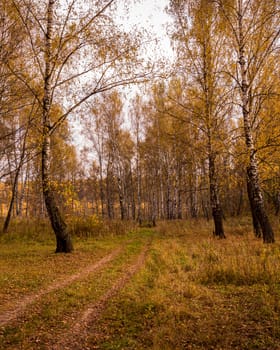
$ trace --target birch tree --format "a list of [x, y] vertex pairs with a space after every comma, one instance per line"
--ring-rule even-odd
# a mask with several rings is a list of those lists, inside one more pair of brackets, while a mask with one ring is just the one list
[[173, 15], [175, 26], [172, 35], [174, 41], [177, 48], [178, 56], [178, 64], [186, 81], [185, 101], [179, 104], [185, 111], [185, 118], [186, 122], [194, 124], [200, 131], [203, 135], [205, 144], [204, 148], [208, 163], [209, 188], [210, 202], [215, 229], [214, 230], [214, 235], [221, 238], [225, 238], [223, 223], [223, 216], [219, 193], [219, 177], [218, 160], [222, 153], [227, 136], [226, 130], [227, 128], [226, 117], [230, 112], [227, 102], [230, 93], [221, 73], [220, 73], [224, 64], [223, 51], [225, 38], [221, 30], [217, 16], [217, 6], [212, 2], [205, 0], [194, 1], [190, 2], [182, 0], [180, 1], [170, 1], [170, 5], [169, 12]]
[[137, 207], [136, 220], [141, 227], [144, 218], [143, 205], [143, 195], [144, 197], [143, 188], [143, 146], [145, 126], [145, 119], [146, 113], [150, 114], [150, 111], [145, 110], [147, 109], [143, 98], [138, 93], [133, 100], [130, 110], [130, 117], [132, 125], [133, 139], [135, 146], [135, 174], [137, 191], [136, 209]]
[[24, 187], [23, 185], [20, 192], [18, 182], [24, 165], [32, 156], [35, 152], [30, 145], [28, 138], [28, 134], [35, 119], [37, 107], [36, 101], [30, 92], [22, 82], [18, 80], [8, 68], [11, 63], [20, 67], [22, 55], [24, 51], [26, 42], [26, 35], [23, 31], [15, 10], [9, 1], [0, 1], [0, 119], [0, 163], [1, 165], [0, 178], [10, 178], [11, 190], [11, 194], [9, 200], [7, 213], [2, 231], [7, 233], [13, 210], [17, 216], [20, 214]]
[[221, 0], [217, 0], [216, 2], [224, 19], [225, 27], [229, 40], [229, 48], [233, 52], [231, 64], [232, 69], [227, 70], [239, 92], [239, 99], [237, 102], [240, 108], [242, 114], [247, 157], [247, 174], [248, 192], [253, 218], [260, 225], [264, 243], [270, 243], [274, 242], [274, 233], [265, 209], [264, 201], [260, 183], [258, 157], [254, 137], [254, 121], [262, 109], [262, 104], [271, 93], [272, 87], [267, 84], [269, 80], [269, 76], [265, 76], [267, 66], [279, 55], [280, 15], [279, 1], [271, 0], [266, 1], [258, 0], [233, 0], [229, 1]]
[[[57, 243], [56, 252], [71, 252], [73, 247], [67, 226], [55, 199], [55, 192], [51, 184], [51, 150], [50, 145], [52, 136], [60, 124], [72, 113], [77, 112], [79, 107], [93, 96], [118, 86], [132, 83], [145, 79], [147, 73], [144, 66], [137, 59], [137, 52], [141, 39], [139, 35], [131, 35], [122, 31], [113, 23], [111, 7], [117, 2], [113, 0], [91, 1], [71, 0], [67, 1], [51, 0], [46, 1], [9, 0], [22, 23], [22, 28], [28, 36], [28, 47], [23, 58], [24, 64], [20, 69], [12, 63], [7, 64], [9, 71], [30, 90], [36, 99], [41, 109], [41, 136], [42, 184], [45, 203], [50, 221], [55, 234]], [[51, 115], [54, 104], [59, 102], [65, 109], [52, 120]]]

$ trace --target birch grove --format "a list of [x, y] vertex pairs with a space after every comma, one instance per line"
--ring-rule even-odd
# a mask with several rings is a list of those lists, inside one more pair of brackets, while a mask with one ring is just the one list
[[[190, 220], [200, 218], [213, 219], [211, 234], [218, 238], [225, 238], [224, 219], [230, 220], [231, 216], [249, 215], [252, 220], [252, 231], [266, 243], [274, 243], [276, 226], [272, 215], [279, 215], [280, 201], [279, 149], [280, 141], [279, 116], [280, 73], [279, 68], [280, 4], [278, 0], [170, 0], [166, 10], [171, 18], [166, 33], [172, 44], [174, 56], [172, 64], [167, 60], [150, 62], [151, 31], [147, 33], [136, 27], [127, 32], [118, 20], [118, 2], [113, 0], [90, 1], [34, 0], [1, 0], [0, 5], [0, 83], [0, 213], [3, 220], [3, 232], [8, 232], [12, 218], [48, 218], [56, 239], [56, 252], [71, 252], [73, 248], [71, 223], [77, 218], [96, 220], [131, 220], [142, 226], [155, 226], [159, 220]], [[133, 1], [125, 0], [126, 7], [133, 6]]]

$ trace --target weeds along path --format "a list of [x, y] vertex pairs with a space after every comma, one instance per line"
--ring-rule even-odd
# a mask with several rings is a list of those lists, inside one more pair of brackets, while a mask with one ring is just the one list
[[70, 276], [62, 280], [61, 279], [46, 287], [40, 290], [36, 293], [29, 295], [20, 300], [15, 301], [12, 308], [8, 309], [2, 314], [0, 314], [0, 327], [5, 326], [15, 320], [24, 313], [24, 312], [29, 305], [37, 301], [45, 295], [54, 291], [62, 289], [77, 280], [83, 279], [88, 275], [103, 267], [117, 256], [123, 249], [121, 246], [95, 263], [82, 270], [77, 273]]
[[98, 301], [90, 306], [75, 317], [78, 321], [71, 326], [69, 332], [64, 334], [60, 339], [57, 339], [55, 344], [51, 346], [51, 350], [84, 350], [89, 348], [86, 345], [88, 333], [92, 336], [96, 323], [102, 314], [110, 300], [118, 294], [121, 289], [125, 287], [132, 277], [138, 272], [145, 262], [147, 253], [151, 244], [151, 240], [143, 247], [143, 248], [133, 263], [119, 278], [106, 293], [104, 293]]

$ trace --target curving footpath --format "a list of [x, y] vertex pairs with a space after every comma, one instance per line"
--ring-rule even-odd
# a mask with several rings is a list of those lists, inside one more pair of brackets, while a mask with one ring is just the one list
[[108, 263], [116, 257], [123, 249], [121, 247], [116, 249], [109, 254], [104, 257], [94, 264], [91, 265], [76, 274], [72, 275], [65, 279], [57, 281], [43, 289], [40, 290], [36, 293], [27, 296], [20, 300], [14, 302], [12, 308], [6, 310], [4, 313], [0, 314], [0, 327], [3, 327], [17, 320], [25, 311], [29, 305], [34, 303], [47, 294], [57, 290], [59, 290], [69, 285], [75, 281], [85, 278], [88, 275], [104, 267]]
[[82, 312], [76, 318], [78, 321], [72, 325], [68, 333], [64, 333], [62, 339], [57, 339], [55, 343], [51, 347], [52, 350], [82, 350], [89, 349], [87, 346], [87, 339], [89, 334], [92, 336], [94, 332], [95, 325], [98, 320], [101, 316], [107, 305], [110, 300], [117, 295], [120, 290], [123, 289], [130, 280], [140, 269], [144, 264], [149, 247], [151, 243], [150, 241], [142, 250], [134, 262], [129, 268], [112, 286], [97, 302], [89, 306]]

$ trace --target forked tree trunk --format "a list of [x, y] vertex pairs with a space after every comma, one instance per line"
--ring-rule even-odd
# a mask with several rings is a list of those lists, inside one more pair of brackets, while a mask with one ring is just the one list
[[[264, 243], [275, 243], [274, 234], [269, 219], [267, 215], [264, 207], [264, 203], [263, 199], [258, 180], [258, 174], [256, 165], [250, 164], [247, 171], [248, 175], [248, 181], [250, 181], [252, 192], [253, 211], [255, 218], [258, 222], [261, 228], [262, 234], [263, 239]], [[251, 160], [251, 164], [252, 163], [256, 160]]]
[[43, 133], [42, 138], [42, 185], [44, 198], [47, 211], [52, 227], [56, 236], [57, 247], [56, 248], [56, 253], [67, 253], [72, 251], [73, 247], [70, 236], [67, 230], [67, 227], [61, 215], [55, 200], [53, 189], [51, 188], [50, 169], [51, 149], [50, 151], [51, 129], [50, 113], [51, 103], [51, 70], [52, 72], [51, 63], [51, 50], [53, 30], [54, 12], [54, 6], [55, 0], [49, 0], [48, 5], [46, 41], [44, 88], [43, 108], [42, 117], [42, 129]]
[[241, 86], [240, 84], [241, 91], [242, 109], [244, 128], [244, 132], [247, 150], [248, 158], [247, 174], [250, 192], [251, 202], [252, 217], [258, 220], [262, 231], [262, 235], [264, 243], [274, 243], [274, 234], [265, 210], [263, 198], [259, 183], [258, 164], [257, 166], [256, 152], [253, 141], [251, 121], [251, 107], [250, 109], [251, 94], [248, 81], [248, 71], [246, 66], [245, 53], [245, 45], [243, 27], [242, 7], [240, 2], [238, 25], [239, 61], [241, 80]]

